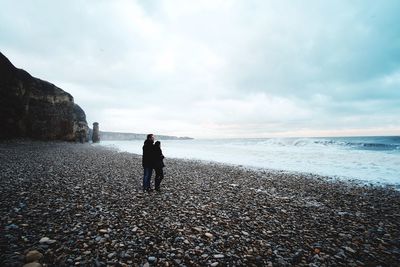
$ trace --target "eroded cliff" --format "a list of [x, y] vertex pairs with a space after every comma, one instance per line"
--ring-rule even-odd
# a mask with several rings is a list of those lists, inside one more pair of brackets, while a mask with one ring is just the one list
[[28, 72], [17, 68], [0, 52], [0, 139], [23, 138], [28, 138], [44, 140], [58, 140], [73, 141], [78, 140], [80, 134], [85, 135], [85, 140], [88, 132], [88, 127], [85, 113], [79, 106], [75, 104], [72, 96], [55, 85], [31, 76]]

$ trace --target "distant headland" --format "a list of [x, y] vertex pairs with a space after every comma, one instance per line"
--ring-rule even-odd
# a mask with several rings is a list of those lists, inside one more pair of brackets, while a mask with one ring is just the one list
[[[145, 140], [146, 138], [146, 134], [138, 133], [130, 133], [114, 132], [110, 132], [100, 131], [100, 136], [101, 140], [127, 140], [125, 141], [132, 140]], [[157, 138], [157, 139], [164, 140], [191, 140], [194, 138], [188, 137], [181, 137], [164, 135], [160, 135], [156, 134]]]

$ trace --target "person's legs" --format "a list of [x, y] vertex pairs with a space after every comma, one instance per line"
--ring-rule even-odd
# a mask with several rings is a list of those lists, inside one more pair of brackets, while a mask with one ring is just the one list
[[152, 174], [152, 168], [148, 168], [146, 167], [144, 168], [143, 185], [143, 191], [146, 191], [150, 190], [150, 182]]
[[160, 184], [162, 180], [164, 177], [163, 173], [163, 169], [161, 168], [157, 169], [155, 169], [156, 173], [155, 182], [155, 188], [156, 190], [160, 190]]
[[157, 190], [157, 192], [160, 188], [160, 181], [161, 183], [160, 176], [160, 169], [158, 168], [156, 169], [155, 170], [156, 175], [155, 178], [155, 190]]

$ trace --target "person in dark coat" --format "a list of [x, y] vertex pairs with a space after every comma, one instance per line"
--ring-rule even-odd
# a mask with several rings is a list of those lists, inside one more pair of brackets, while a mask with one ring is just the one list
[[163, 178], [164, 178], [163, 167], [165, 167], [164, 162], [163, 163], [164, 156], [162, 153], [161, 147], [160, 146], [161, 144], [158, 140], [154, 145], [154, 160], [155, 158], [154, 164], [155, 174], [156, 172], [155, 181], [155, 190], [160, 191], [160, 184]]
[[151, 190], [150, 184], [151, 182], [151, 178], [154, 166], [154, 161], [155, 163], [154, 156], [154, 146], [153, 144], [155, 139], [153, 134], [148, 134], [143, 146], [143, 149], [142, 164], [144, 172], [143, 179], [143, 191], [146, 192], [150, 192]]

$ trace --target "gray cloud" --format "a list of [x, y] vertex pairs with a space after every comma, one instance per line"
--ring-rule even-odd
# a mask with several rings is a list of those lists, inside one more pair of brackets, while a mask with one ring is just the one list
[[400, 28], [400, 4], [396, 1], [377, 2], [373, 1], [246, 1], [70, 1], [61, 4], [53, 1], [13, 1], [3, 0], [0, 12], [0, 50], [8, 56], [12, 62], [36, 76], [51, 81], [74, 95], [76, 101], [85, 109], [89, 121], [99, 121], [104, 129], [118, 131], [149, 132], [200, 137], [295, 135], [366, 134], [393, 134], [399, 132], [400, 92]]

